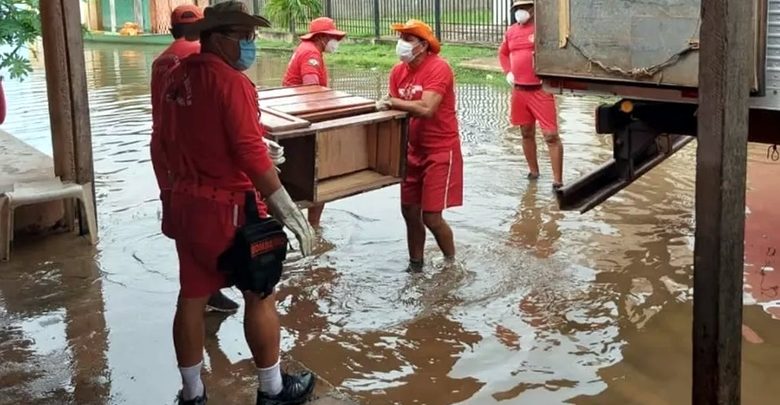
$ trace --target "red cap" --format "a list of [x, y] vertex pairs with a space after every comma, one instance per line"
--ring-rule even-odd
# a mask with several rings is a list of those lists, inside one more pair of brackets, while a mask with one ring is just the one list
[[198, 7], [194, 5], [180, 5], [174, 9], [171, 15], [171, 25], [184, 24], [189, 24], [194, 23], [198, 21], [203, 18], [203, 11]]
[[337, 29], [335, 23], [331, 18], [325, 17], [321, 17], [311, 21], [308, 33], [301, 36], [300, 38], [304, 40], [311, 39], [314, 35], [321, 34], [325, 34], [340, 38], [341, 39], [346, 36], [346, 33]]

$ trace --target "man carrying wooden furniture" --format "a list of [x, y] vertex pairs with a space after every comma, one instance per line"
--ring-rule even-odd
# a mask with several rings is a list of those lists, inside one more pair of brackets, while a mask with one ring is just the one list
[[[243, 72], [256, 61], [255, 27], [271, 25], [265, 18], [248, 15], [242, 2], [226, 1], [205, 9], [204, 18], [188, 26], [186, 32], [199, 35], [202, 51], [183, 60], [179, 65], [166, 73], [161, 97], [160, 136], [156, 138], [172, 179], [170, 209], [180, 265], [180, 290], [173, 330], [174, 344], [183, 384], [178, 400], [183, 404], [199, 405], [206, 403], [206, 391], [200, 376], [203, 363], [204, 333], [204, 307], [213, 293], [235, 282], [245, 297], [244, 332], [256, 366], [259, 383], [257, 403], [272, 405], [303, 403], [312, 391], [316, 378], [311, 374], [288, 375], [280, 370], [280, 325], [273, 290], [281, 275], [281, 259], [267, 265], [229, 268], [230, 274], [221, 266], [223, 255], [237, 245], [234, 237], [239, 229], [243, 231], [249, 215], [266, 217], [266, 203], [273, 216], [296, 235], [303, 255], [310, 255], [314, 237], [311, 227], [281, 184], [269, 155], [259, 118], [260, 114], [255, 86]], [[245, 250], [247, 258], [266, 253], [252, 245], [251, 255]], [[264, 240], [258, 240], [258, 247], [264, 249]]]
[[533, 0], [515, 0], [510, 10], [516, 22], [508, 30], [499, 50], [499, 58], [508, 82], [513, 88], [511, 102], [510, 120], [512, 125], [521, 127], [523, 151], [529, 167], [528, 180], [536, 180], [539, 176], [539, 171], [535, 133], [536, 121], [540, 125], [544, 139], [548, 146], [553, 174], [553, 188], [557, 189], [563, 186], [563, 146], [559, 135], [555, 99], [553, 95], [544, 91], [541, 80], [534, 72], [535, 29]]
[[[301, 36], [301, 42], [290, 59], [282, 84], [284, 86], [315, 85], [328, 87], [328, 72], [323, 57], [323, 52], [335, 52], [341, 40], [346, 36], [345, 32], [338, 30], [333, 20], [326, 17], [321, 17], [311, 21], [308, 33]], [[308, 219], [312, 226], [319, 227], [324, 204], [311, 206], [308, 210]]]
[[400, 34], [396, 51], [401, 62], [392, 69], [389, 80], [389, 96], [377, 101], [378, 110], [395, 109], [410, 113], [406, 176], [401, 185], [402, 212], [407, 226], [407, 240], [410, 257], [409, 271], [419, 272], [423, 269], [426, 226], [433, 234], [447, 261], [454, 261], [455, 253], [454, 238], [451, 228], [441, 214], [447, 208], [462, 205], [463, 187], [463, 165], [458, 124], [455, 107], [454, 75], [450, 66], [439, 54], [441, 47], [430, 26], [421, 21], [413, 19], [404, 24], [393, 24], [391, 28]]
[[[171, 31], [174, 41], [165, 51], [156, 58], [152, 65], [151, 93], [152, 99], [152, 112], [153, 122], [152, 139], [158, 137], [159, 103], [163, 77], [166, 72], [180, 63], [182, 59], [200, 52], [200, 45], [198, 36], [185, 36], [183, 32], [185, 26], [200, 20], [203, 16], [202, 10], [195, 5], [180, 5], [174, 9], [171, 15]], [[169, 238], [174, 238], [170, 223], [170, 203], [171, 183], [168, 177], [167, 169], [159, 155], [159, 151], [152, 149], [152, 162], [160, 189], [160, 197], [162, 204], [162, 233]], [[208, 301], [206, 309], [212, 311], [228, 313], [235, 313], [239, 307], [237, 303], [227, 297], [218, 290]], [[152, 145], [156, 145], [153, 141]]]

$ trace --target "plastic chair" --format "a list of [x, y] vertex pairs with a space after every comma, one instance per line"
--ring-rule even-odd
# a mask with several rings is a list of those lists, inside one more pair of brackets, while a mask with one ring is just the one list
[[97, 243], [96, 215], [91, 182], [83, 185], [71, 183], [64, 183], [58, 179], [46, 181], [14, 184], [13, 190], [0, 196], [0, 261], [9, 261], [11, 244], [14, 232], [14, 212], [15, 208], [22, 206], [55, 201], [69, 199], [74, 199], [80, 202], [86, 214], [86, 219], [89, 232], [89, 239], [92, 246]]

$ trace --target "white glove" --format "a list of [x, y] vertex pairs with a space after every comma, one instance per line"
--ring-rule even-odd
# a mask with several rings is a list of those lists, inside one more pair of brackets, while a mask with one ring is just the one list
[[307, 220], [283, 187], [278, 190], [265, 199], [273, 217], [282, 223], [295, 234], [300, 246], [301, 252], [303, 256], [311, 255], [314, 247], [315, 239], [315, 232]]
[[269, 156], [273, 162], [275, 166], [279, 166], [285, 162], [286, 160], [284, 156], [284, 148], [276, 142], [267, 138], [263, 137], [263, 141], [264, 141], [268, 149]]
[[391, 107], [390, 97], [387, 95], [376, 101], [376, 107], [377, 111], [385, 111], [390, 109]]
[[512, 72], [508, 72], [506, 76], [506, 80], [508, 83], [509, 84], [513, 86], [515, 85], [515, 78]]

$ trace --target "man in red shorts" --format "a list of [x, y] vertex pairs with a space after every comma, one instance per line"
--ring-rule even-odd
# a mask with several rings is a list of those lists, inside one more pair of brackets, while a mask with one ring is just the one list
[[[328, 72], [323, 57], [323, 52], [335, 52], [341, 40], [346, 36], [345, 32], [338, 30], [333, 20], [327, 17], [321, 17], [311, 21], [308, 33], [301, 36], [301, 41], [291, 58], [284, 76], [282, 86], [314, 85], [328, 86]], [[308, 210], [308, 219], [312, 226], [319, 227], [322, 213], [324, 209], [324, 204], [311, 206]]]
[[[201, 9], [194, 5], [180, 5], [174, 9], [171, 15], [171, 31], [174, 41], [165, 51], [156, 58], [152, 65], [151, 90], [153, 126], [152, 135], [153, 139], [159, 136], [159, 131], [156, 124], [159, 119], [159, 99], [162, 89], [162, 82], [164, 74], [173, 67], [178, 66], [181, 60], [189, 56], [200, 52], [200, 45], [198, 36], [184, 36], [184, 29], [186, 25], [199, 21], [203, 16]], [[169, 238], [174, 238], [170, 223], [170, 203], [171, 185], [168, 177], [167, 168], [163, 166], [162, 161], [159, 156], [159, 151], [152, 150], [152, 162], [160, 189], [160, 197], [162, 204], [162, 233]], [[206, 309], [218, 312], [233, 313], [238, 310], [239, 305], [218, 291], [209, 300]]]
[[441, 47], [430, 26], [421, 21], [413, 19], [404, 24], [393, 24], [391, 28], [400, 34], [396, 51], [401, 62], [392, 69], [389, 80], [389, 96], [377, 101], [377, 109], [381, 110], [390, 108], [409, 112], [412, 117], [409, 122], [406, 176], [401, 186], [402, 211], [406, 224], [411, 271], [422, 271], [426, 228], [432, 232], [447, 261], [454, 261], [455, 251], [453, 232], [441, 214], [445, 209], [462, 205], [463, 189], [463, 165], [458, 124], [455, 107], [454, 75], [450, 66], [439, 54]]
[[[170, 212], [180, 266], [180, 291], [173, 328], [174, 345], [183, 384], [179, 397], [179, 403], [197, 405], [206, 403], [206, 391], [200, 376], [203, 363], [204, 335], [204, 308], [210, 296], [228, 284], [228, 276], [218, 269], [219, 257], [232, 246], [237, 229], [245, 224], [245, 196], [254, 194], [258, 212], [265, 217], [266, 202], [273, 215], [297, 236], [303, 256], [311, 253], [314, 236], [311, 228], [280, 182], [264, 141], [255, 86], [242, 72], [250, 67], [256, 60], [255, 27], [270, 25], [265, 18], [248, 15], [242, 1], [226, 1], [205, 9], [204, 18], [188, 27], [186, 31], [199, 34], [202, 51], [185, 59], [165, 75], [161, 101], [160, 135], [156, 140], [172, 180]], [[245, 301], [244, 332], [257, 369], [259, 385], [257, 403], [271, 405], [303, 403], [313, 390], [315, 377], [309, 373], [290, 375], [280, 371], [280, 325], [274, 295], [242, 287]], [[242, 275], [261, 277], [265, 269], [255, 273], [241, 267]], [[274, 286], [266, 284], [271, 292]]]
[[544, 139], [548, 146], [553, 174], [553, 189], [561, 188], [563, 184], [563, 146], [559, 135], [555, 100], [553, 95], [542, 90], [542, 81], [534, 72], [535, 29], [533, 0], [516, 0], [510, 8], [516, 22], [508, 30], [499, 50], [499, 57], [502, 68], [507, 75], [507, 81], [513, 86], [510, 121], [512, 125], [521, 127], [523, 149], [529, 168], [528, 179], [534, 180], [539, 177], [535, 131], [536, 121], [541, 127]]

